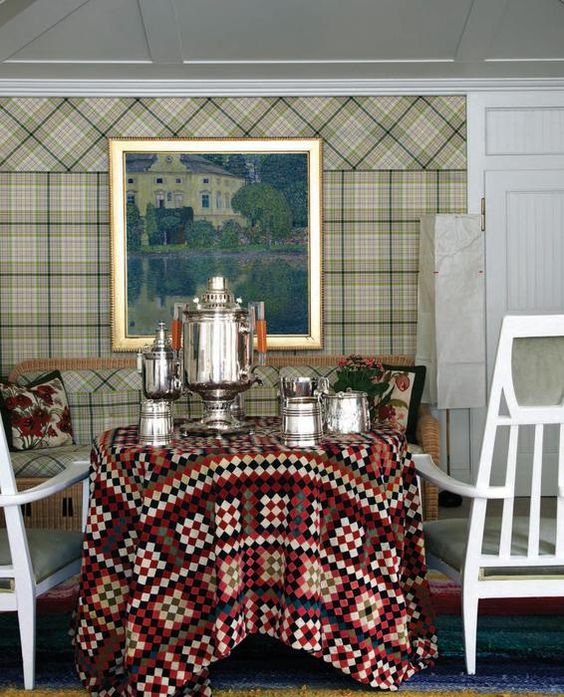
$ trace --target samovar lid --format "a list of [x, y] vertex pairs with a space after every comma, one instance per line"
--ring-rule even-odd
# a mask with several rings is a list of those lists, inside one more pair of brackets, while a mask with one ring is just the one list
[[208, 279], [208, 286], [207, 290], [204, 294], [202, 299], [196, 299], [199, 308], [206, 309], [239, 309], [241, 300], [239, 298], [235, 299], [234, 295], [229, 288], [227, 278], [220, 276], [213, 276]]

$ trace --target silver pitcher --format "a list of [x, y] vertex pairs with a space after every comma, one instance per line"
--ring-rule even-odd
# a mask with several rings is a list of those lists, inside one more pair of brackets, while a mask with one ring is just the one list
[[368, 398], [366, 392], [348, 390], [332, 394], [324, 394], [322, 398], [323, 403], [324, 421], [325, 432], [329, 434], [341, 434], [366, 432], [370, 430], [371, 426]]
[[155, 339], [152, 345], [146, 346], [138, 352], [138, 371], [142, 376], [142, 390], [145, 398], [141, 405], [139, 424], [139, 439], [141, 443], [149, 445], [165, 445], [172, 435], [173, 425], [173, 419], [171, 403], [179, 398], [182, 392], [182, 383], [180, 377], [180, 364], [175, 352], [171, 346], [164, 323], [160, 322], [157, 327]]
[[320, 377], [298, 376], [294, 377], [288, 376], [280, 376], [280, 383], [279, 395], [280, 403], [280, 413], [281, 417], [285, 399], [291, 397], [312, 397], [329, 392], [329, 378], [321, 376]]
[[240, 307], [240, 299], [235, 300], [225, 277], [217, 276], [208, 279], [208, 288], [202, 299], [194, 298], [195, 309], [184, 309], [183, 342], [183, 360], [184, 382], [188, 390], [200, 395], [203, 400], [203, 417], [197, 426], [201, 429], [223, 432], [240, 432], [248, 430], [249, 426], [239, 421], [231, 412], [231, 404], [236, 396], [250, 388], [258, 379], [252, 374], [253, 352], [253, 332], [248, 309]]
[[280, 378], [280, 395], [282, 399], [288, 397], [309, 396], [313, 396], [319, 393], [327, 393], [329, 390], [329, 378], [321, 376], [320, 377], [298, 376], [296, 377], [284, 376]]

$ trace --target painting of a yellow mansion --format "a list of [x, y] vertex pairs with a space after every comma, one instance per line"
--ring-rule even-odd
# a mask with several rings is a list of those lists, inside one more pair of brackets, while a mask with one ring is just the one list
[[233, 210], [231, 205], [233, 196], [245, 183], [245, 179], [198, 155], [173, 153], [159, 153], [150, 155], [140, 154], [127, 154], [126, 181], [126, 195], [128, 203], [134, 203], [143, 215], [148, 203], [158, 208], [176, 209], [186, 207], [193, 208], [193, 220], [202, 220], [210, 222], [218, 230], [228, 219], [244, 224], [245, 218]]

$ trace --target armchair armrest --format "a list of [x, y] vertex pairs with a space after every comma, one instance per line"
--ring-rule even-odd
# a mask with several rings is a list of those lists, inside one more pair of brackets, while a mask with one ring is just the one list
[[[420, 406], [416, 428], [416, 436], [417, 442], [425, 453], [430, 455], [435, 463], [439, 463], [440, 459], [440, 424], [437, 418], [433, 416], [428, 405], [424, 404]], [[424, 519], [428, 521], [438, 519], [438, 497], [439, 489], [435, 484], [427, 480], [422, 482], [423, 514]]]
[[417, 473], [426, 480], [430, 481], [438, 487], [460, 495], [464, 497], [490, 499], [497, 499], [504, 498], [511, 495], [510, 488], [503, 486], [495, 486], [481, 487], [463, 482], [452, 477], [435, 465], [430, 455], [426, 454], [414, 454], [413, 459]]
[[58, 474], [39, 484], [24, 491], [13, 494], [8, 494], [0, 495], [0, 506], [4, 507], [9, 506], [18, 506], [36, 501], [45, 498], [65, 489], [87, 478], [89, 474], [89, 463], [83, 462], [84, 463], [70, 465]]

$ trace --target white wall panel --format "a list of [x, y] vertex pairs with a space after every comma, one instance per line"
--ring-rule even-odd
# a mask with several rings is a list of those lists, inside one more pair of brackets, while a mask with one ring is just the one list
[[564, 191], [510, 191], [507, 195], [507, 220], [506, 235], [507, 265], [512, 271], [507, 277], [507, 311], [550, 311], [561, 312], [564, 307], [564, 235]]
[[[511, 93], [493, 92], [487, 94], [474, 92], [468, 95], [468, 212], [479, 212], [482, 196], [486, 201], [486, 297], [487, 311], [488, 373], [492, 368], [501, 317], [505, 311], [564, 311], [562, 282], [564, 259], [562, 248], [564, 237], [564, 91], [551, 92], [530, 90]], [[469, 423], [470, 461], [474, 472], [478, 461], [485, 418], [485, 409], [471, 409]], [[461, 422], [456, 438], [462, 438], [465, 427]]]
[[531, 155], [564, 154], [564, 107], [543, 107], [541, 108], [491, 108], [486, 110], [486, 155]]

